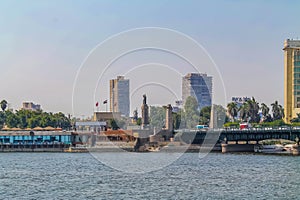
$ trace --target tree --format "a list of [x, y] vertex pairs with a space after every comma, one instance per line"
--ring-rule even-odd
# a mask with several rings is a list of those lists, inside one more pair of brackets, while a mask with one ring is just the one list
[[2, 100], [0, 103], [2, 111], [5, 111], [6, 107], [7, 109], [7, 104], [8, 104], [6, 100]]
[[199, 124], [204, 125], [209, 125], [211, 114], [211, 106], [205, 106], [207, 107], [203, 107], [200, 112], [200, 115]]
[[186, 100], [184, 107], [185, 110], [184, 121], [186, 128], [195, 128], [195, 127], [199, 122], [200, 117], [199, 114], [200, 114], [198, 110], [198, 103], [195, 97], [189, 96]]
[[257, 123], [260, 121], [259, 111], [260, 110], [258, 101], [257, 103], [254, 97], [251, 97], [253, 98], [247, 101], [241, 106], [239, 110], [241, 119], [244, 121], [247, 121]]
[[109, 122], [109, 126], [110, 126], [112, 130], [118, 130], [119, 128], [119, 127], [115, 119], [111, 119]]
[[297, 117], [292, 119], [291, 122], [291, 123], [300, 122], [300, 113], [297, 113]]
[[232, 121], [233, 122], [234, 122], [236, 117], [237, 117], [238, 112], [238, 108], [236, 103], [234, 102], [230, 102], [232, 103], [228, 103], [227, 108], [227, 112], [230, 117]]
[[19, 127], [22, 128], [27, 128], [28, 126], [28, 120], [33, 116], [32, 111], [28, 110], [21, 109], [21, 110], [16, 111], [15, 115], [16, 113], [16, 115], [19, 119]]
[[34, 128], [42, 125], [40, 124], [41, 120], [41, 116], [37, 115], [38, 116], [32, 116], [32, 117], [28, 119], [28, 127], [30, 128]]
[[198, 109], [198, 103], [195, 97], [191, 96], [187, 97], [184, 107], [185, 112], [190, 113], [197, 113]]
[[278, 101], [275, 101], [275, 102], [271, 104], [272, 108], [273, 115], [273, 119], [276, 120], [282, 119], [284, 116], [284, 110], [282, 106], [278, 104]]
[[50, 115], [47, 113], [43, 113], [41, 116], [41, 122], [40, 123], [41, 127], [45, 127], [50, 126], [53, 124]]
[[14, 113], [10, 111], [6, 111], [6, 122], [7, 126], [11, 128], [16, 127], [20, 126], [19, 125], [19, 118]]
[[173, 117], [173, 126], [175, 130], [178, 129], [182, 128], [181, 127], [181, 122], [182, 112], [180, 109], [180, 111], [176, 113], [172, 113]]
[[45, 127], [50, 126], [55, 127], [59, 127], [64, 129], [68, 129], [72, 126], [71, 119], [60, 112], [55, 114], [44, 112], [41, 110], [35, 111], [20, 109], [22, 110], [17, 110], [15, 113], [9, 110], [4, 111], [0, 111], [0, 129], [5, 124], [9, 127], [30, 128], [34, 128], [38, 126]]
[[267, 116], [269, 113], [269, 108], [266, 104], [262, 103], [261, 104], [261, 108], [262, 114], [263, 116]]
[[285, 117], [284, 110], [284, 109], [280, 104], [279, 106], [279, 111], [281, 118], [281, 119]]
[[0, 111], [0, 129], [2, 129], [4, 124], [6, 120], [6, 117], [5, 112]]
[[247, 121], [249, 116], [248, 110], [249, 110], [248, 106], [249, 107], [247, 103], [246, 102], [244, 103], [243, 104], [239, 109], [240, 119], [243, 121]]
[[150, 124], [152, 127], [156, 127], [156, 128], [160, 129], [164, 127], [165, 127], [165, 122], [166, 112], [164, 108], [163, 107], [151, 106], [150, 109]]
[[259, 109], [259, 103], [257, 102], [256, 101], [254, 97], [252, 97], [252, 99], [247, 101], [247, 102], [249, 105], [249, 110], [248, 110], [250, 118], [250, 122], [258, 123], [260, 120], [259, 111], [260, 107]]
[[265, 122], [271, 122], [272, 120], [272, 118], [270, 114], [269, 115], [269, 110], [270, 110], [268, 106], [266, 104], [262, 103], [261, 104], [261, 109], [263, 117], [262, 116], [262, 121]]
[[53, 124], [57, 127], [59, 127], [63, 129], [66, 129], [71, 127], [71, 120], [67, 117], [61, 112], [53, 114], [53, 119], [52, 119], [55, 123]]
[[226, 121], [226, 110], [223, 106], [219, 105], [215, 105], [215, 103], [212, 107], [213, 121], [211, 121], [211, 126], [214, 128], [222, 128], [223, 126]]

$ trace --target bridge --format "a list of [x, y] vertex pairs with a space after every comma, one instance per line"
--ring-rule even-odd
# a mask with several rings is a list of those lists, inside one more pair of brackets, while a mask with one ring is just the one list
[[187, 143], [188, 144], [199, 144], [201, 145], [204, 141], [213, 143], [222, 144], [222, 152], [236, 152], [240, 151], [242, 152], [246, 151], [253, 152], [254, 150], [254, 146], [258, 144], [260, 141], [274, 139], [281, 139], [293, 141], [299, 146], [300, 134], [300, 127], [279, 127], [277, 128], [264, 128], [238, 129], [220, 129], [198, 130], [179, 130], [175, 131], [176, 133], [175, 140]]

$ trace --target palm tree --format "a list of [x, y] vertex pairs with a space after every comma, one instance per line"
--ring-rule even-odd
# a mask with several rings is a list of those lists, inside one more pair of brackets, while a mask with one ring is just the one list
[[248, 104], [248, 114], [250, 118], [249, 122], [254, 122], [256, 123], [260, 121], [259, 111], [260, 107], [259, 109], [259, 103], [257, 102], [256, 101], [254, 97], [252, 97], [252, 99], [247, 101], [246, 103]]
[[281, 119], [285, 117], [284, 110], [284, 109], [280, 104], [279, 106], [279, 111], [281, 118]]
[[263, 117], [262, 116], [262, 121], [264, 122], [268, 122], [272, 121], [271, 116], [269, 113], [269, 109], [270, 110], [268, 106], [266, 104], [262, 103], [261, 104], [261, 109]]
[[239, 109], [239, 111], [240, 117], [242, 121], [247, 121], [247, 120], [249, 117], [249, 106], [247, 102], [245, 102]]
[[251, 97], [253, 98], [247, 101], [241, 106], [239, 110], [241, 119], [244, 121], [254, 122], [256, 123], [260, 121], [259, 111], [260, 107], [258, 101], [257, 103], [254, 97]]
[[265, 118], [269, 113], [269, 109], [270, 110], [268, 106], [266, 104], [262, 103], [261, 104], [261, 108], [262, 114]]
[[6, 107], [7, 109], [7, 104], [8, 104], [6, 100], [2, 100], [0, 103], [2, 111], [5, 111]]
[[300, 113], [296, 113], [297, 117], [292, 119], [291, 122], [292, 123], [296, 122], [300, 122]]
[[230, 102], [232, 103], [228, 103], [227, 108], [227, 112], [228, 114], [231, 118], [234, 123], [236, 117], [237, 117], [238, 112], [238, 108], [236, 103], [234, 102]]
[[272, 106], [273, 119], [276, 120], [282, 119], [284, 116], [284, 110], [282, 106], [278, 104], [278, 101], [276, 101], [270, 105]]

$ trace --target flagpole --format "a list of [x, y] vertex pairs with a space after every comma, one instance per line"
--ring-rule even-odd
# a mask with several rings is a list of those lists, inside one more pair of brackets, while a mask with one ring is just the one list
[[107, 98], [104, 102], [103, 100], [103, 104], [106, 104], [106, 113], [107, 111], [107, 103], [108, 105]]
[[100, 103], [96, 102], [96, 112], [99, 112], [99, 104]]

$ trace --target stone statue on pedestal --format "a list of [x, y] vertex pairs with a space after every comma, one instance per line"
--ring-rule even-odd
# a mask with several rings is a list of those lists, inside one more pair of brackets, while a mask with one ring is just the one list
[[142, 110], [142, 127], [144, 128], [149, 125], [149, 108], [147, 104], [147, 98], [145, 94], [143, 96], [143, 103], [141, 108]]
[[143, 105], [147, 104], [147, 101], [146, 103], [147, 99], [147, 98], [145, 94], [143, 96]]
[[133, 113], [133, 120], [136, 122], [138, 119], [138, 113], [137, 108], [136, 108]]

